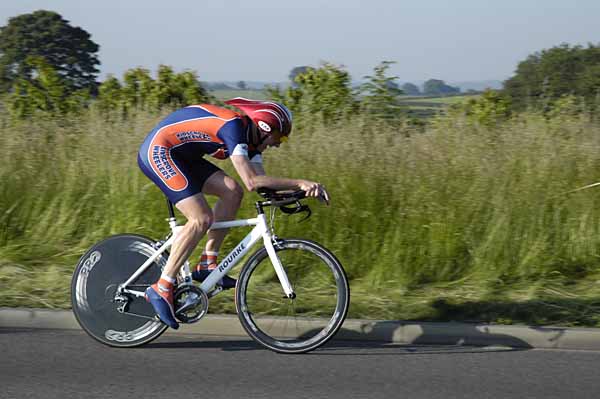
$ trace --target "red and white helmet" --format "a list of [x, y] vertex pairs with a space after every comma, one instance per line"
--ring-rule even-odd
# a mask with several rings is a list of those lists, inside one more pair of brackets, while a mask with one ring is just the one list
[[225, 101], [225, 103], [233, 106], [244, 112], [257, 126], [261, 131], [270, 134], [276, 131], [287, 137], [290, 133], [292, 128], [292, 114], [290, 110], [282, 104], [270, 101], [266, 101], [252, 100], [240, 97], [238, 97]]

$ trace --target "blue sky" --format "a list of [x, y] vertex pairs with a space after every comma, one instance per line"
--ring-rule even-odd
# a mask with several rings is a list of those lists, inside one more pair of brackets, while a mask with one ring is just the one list
[[74, 0], [4, 0], [0, 5], [0, 24], [5, 25], [10, 17], [40, 9], [55, 10], [71, 23], [88, 31], [100, 46], [101, 78], [110, 72], [119, 76], [128, 68], [142, 66], [154, 71], [159, 64], [169, 64], [179, 71], [186, 69], [197, 71], [201, 80], [241, 80], [284, 81], [292, 67], [300, 65], [317, 65], [322, 60], [344, 65], [356, 80], [371, 73], [374, 66], [383, 60], [397, 61], [390, 71], [404, 81], [423, 81], [433, 77], [449, 82], [483, 80], [503, 80], [511, 76], [518, 62], [533, 52], [565, 42], [572, 44], [600, 43], [600, 1], [584, 0], [502, 0], [457, 0], [453, 1], [431, 0], [408, 1], [310, 0], [295, 1], [275, 0], [215, 0], [211, 2], [196, 0], [153, 1], [125, 0], [80, 1]]

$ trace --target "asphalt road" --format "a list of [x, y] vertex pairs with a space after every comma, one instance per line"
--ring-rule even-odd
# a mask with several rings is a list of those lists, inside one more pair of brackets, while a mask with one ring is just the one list
[[560, 398], [579, 399], [600, 397], [600, 352], [545, 350], [513, 350], [505, 348], [483, 348], [452, 346], [412, 346], [392, 344], [334, 342], [321, 349], [305, 355], [280, 355], [261, 348], [249, 340], [218, 337], [184, 336], [167, 334], [145, 347], [133, 349], [116, 349], [103, 346], [78, 330], [50, 330], [0, 329], [0, 398], [166, 398], [442, 398]]

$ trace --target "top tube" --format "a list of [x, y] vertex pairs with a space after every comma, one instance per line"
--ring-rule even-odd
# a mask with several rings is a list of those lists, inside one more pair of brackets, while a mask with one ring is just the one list
[[257, 217], [252, 219], [233, 220], [229, 221], [221, 221], [213, 223], [208, 230], [213, 230], [230, 228], [234, 227], [253, 226], [257, 225], [261, 222]]

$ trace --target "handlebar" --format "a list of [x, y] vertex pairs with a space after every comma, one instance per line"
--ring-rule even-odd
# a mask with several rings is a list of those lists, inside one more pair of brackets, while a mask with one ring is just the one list
[[289, 204], [294, 203], [302, 199], [306, 198], [306, 193], [304, 190], [288, 191], [279, 191], [271, 189], [265, 188], [261, 188], [256, 192], [268, 201], [270, 202], [270, 205], [277, 206], [285, 205]]
[[[312, 213], [309, 206], [305, 204], [301, 204], [299, 200], [306, 198], [306, 193], [304, 190], [290, 191], [280, 191], [264, 188], [260, 188], [257, 192], [267, 201], [260, 201], [256, 203], [257, 208], [261, 214], [263, 206], [270, 206], [277, 207], [284, 213], [290, 215], [303, 212], [308, 214], [302, 221], [310, 217]], [[292, 206], [285, 206], [295, 204]]]

